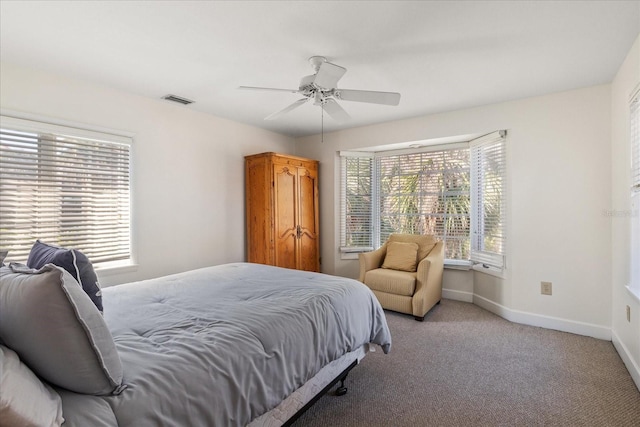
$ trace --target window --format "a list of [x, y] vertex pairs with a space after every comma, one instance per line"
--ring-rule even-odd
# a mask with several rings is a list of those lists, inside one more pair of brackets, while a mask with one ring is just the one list
[[630, 290], [636, 295], [640, 297], [640, 263], [636, 261], [640, 258], [640, 89], [637, 89], [632, 97], [630, 108], [630, 133], [632, 162], [631, 199], [631, 256], [630, 260], [631, 270], [631, 279]]
[[469, 183], [469, 149], [448, 149], [426, 152], [376, 157], [376, 180], [379, 190], [379, 219], [376, 223], [379, 232], [375, 242], [377, 246], [386, 241], [391, 233], [424, 234], [432, 234], [445, 242], [445, 258], [450, 259], [469, 259], [469, 210], [470, 206]]
[[342, 200], [341, 205], [341, 241], [340, 245], [343, 252], [356, 252], [373, 250], [372, 235], [372, 212], [373, 200], [372, 196], [373, 160], [371, 155], [360, 153], [341, 153]]
[[97, 267], [102, 263], [131, 260], [130, 223], [130, 138], [121, 136], [2, 116], [0, 130], [0, 248], [10, 250], [7, 260], [25, 262], [36, 238], [48, 243], [82, 250]]
[[391, 233], [432, 234], [445, 243], [445, 257], [449, 264], [455, 264], [452, 260], [473, 261], [502, 268], [505, 242], [505, 218], [504, 179], [505, 175], [504, 132], [496, 132], [469, 143], [457, 144], [396, 152], [363, 153], [341, 152], [342, 201], [341, 206], [341, 252], [360, 252], [379, 247]]
[[471, 193], [472, 215], [471, 238], [471, 260], [484, 265], [501, 269], [504, 268], [506, 207], [505, 202], [506, 157], [504, 132], [495, 132], [470, 142], [471, 160], [472, 167], [471, 174]]

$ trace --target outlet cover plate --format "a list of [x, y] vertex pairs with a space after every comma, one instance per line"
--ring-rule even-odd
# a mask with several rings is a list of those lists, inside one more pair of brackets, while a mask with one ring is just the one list
[[552, 295], [552, 283], [550, 282], [541, 282], [541, 294], [544, 295]]

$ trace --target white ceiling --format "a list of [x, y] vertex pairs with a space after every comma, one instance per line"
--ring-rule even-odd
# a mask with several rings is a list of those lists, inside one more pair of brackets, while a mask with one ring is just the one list
[[640, 30], [640, 1], [361, 1], [357, 2], [299, 1], [162, 1], [0, 1], [0, 59], [110, 86], [155, 99], [170, 93], [197, 101], [186, 107], [293, 136], [320, 133], [321, 109], [308, 103], [277, 121], [263, 121], [264, 117], [294, 102], [300, 95], [277, 92], [256, 92], [236, 89], [241, 85], [297, 89], [300, 78], [313, 72], [306, 59], [316, 54], [348, 69], [338, 86], [342, 88], [401, 92], [402, 96], [399, 107], [340, 101], [353, 119], [341, 126], [324, 115], [324, 132], [328, 131], [482, 105], [611, 82]]

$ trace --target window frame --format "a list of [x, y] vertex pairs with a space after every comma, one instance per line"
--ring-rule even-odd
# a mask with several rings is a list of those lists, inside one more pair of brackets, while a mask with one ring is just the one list
[[[355, 254], [370, 251], [374, 249], [373, 242], [373, 203], [371, 204], [369, 220], [367, 226], [370, 231], [370, 245], [360, 245], [352, 246], [347, 244], [347, 200], [351, 184], [347, 175], [348, 170], [347, 163], [350, 159], [356, 158], [360, 161], [364, 159], [368, 160], [370, 173], [368, 176], [371, 194], [367, 194], [373, 199], [375, 198], [373, 194], [374, 188], [373, 184], [374, 176], [373, 168], [374, 158], [373, 153], [365, 152], [351, 152], [343, 151], [339, 153], [340, 159], [340, 186], [341, 190], [340, 195], [340, 244], [339, 251], [343, 254]], [[364, 175], [358, 174], [350, 178], [358, 180], [365, 179]], [[355, 255], [342, 255], [348, 258]], [[358, 195], [363, 196], [359, 192]]]
[[[471, 162], [471, 203], [472, 207], [470, 236], [471, 240], [471, 251], [470, 260], [483, 268], [479, 270], [488, 269], [498, 273], [505, 268], [506, 242], [506, 212], [507, 208], [506, 199], [507, 166], [506, 141], [506, 131], [497, 131], [475, 139], [470, 142]], [[487, 247], [487, 239], [491, 239], [497, 242], [498, 250], [493, 250]], [[496, 209], [495, 198], [499, 199], [497, 204], [498, 214], [486, 215], [489, 208]], [[487, 233], [486, 228], [493, 225], [498, 227], [498, 232]], [[489, 172], [493, 172], [493, 177], [489, 178]], [[493, 205], [486, 199], [493, 199]], [[491, 164], [491, 169], [487, 166]]]
[[[367, 151], [339, 151], [340, 165], [340, 183], [341, 187], [339, 212], [340, 218], [340, 243], [339, 250], [342, 259], [358, 259], [356, 254], [381, 247], [379, 209], [372, 209], [370, 230], [371, 228], [373, 248], [361, 247], [345, 247], [346, 197], [346, 173], [344, 158], [352, 156], [367, 157], [372, 159], [372, 205], [375, 205], [380, 202], [380, 178], [375, 159], [402, 154], [419, 154], [427, 152], [450, 150], [465, 148], [469, 150], [470, 158], [470, 175], [473, 168], [471, 156], [471, 145], [474, 140], [434, 145], [418, 148], [379, 151], [375, 152]], [[507, 231], [506, 214], [507, 209], [506, 140], [506, 130], [500, 130], [475, 139], [480, 140], [494, 140], [498, 139], [502, 142], [504, 150], [504, 168], [502, 178], [502, 217], [501, 222], [503, 242], [502, 247], [503, 251], [499, 256], [501, 262], [490, 262], [490, 265], [472, 258], [473, 245], [470, 249], [469, 260], [463, 259], [445, 259], [445, 267], [464, 270], [473, 268], [483, 272], [501, 277], [506, 267], [506, 235]], [[473, 202], [472, 200], [469, 220], [472, 228], [474, 221]], [[471, 228], [469, 238], [472, 246], [473, 239]], [[472, 198], [473, 187], [469, 191]]]
[[[388, 157], [410, 154], [421, 155], [425, 153], [465, 149], [469, 148], [468, 142], [463, 141], [451, 143], [434, 145], [418, 148], [395, 150], [388, 150], [375, 152], [343, 151], [339, 152], [340, 162], [340, 186], [341, 184], [339, 215], [340, 213], [340, 241], [339, 250], [342, 259], [356, 259], [358, 253], [368, 251], [379, 248], [382, 244], [380, 237], [380, 209], [372, 208], [380, 203], [380, 181], [378, 159]], [[370, 224], [372, 247], [348, 247], [345, 245], [346, 223], [346, 178], [345, 157], [363, 157], [371, 159], [372, 164], [371, 169], [371, 180], [373, 188], [371, 192], [372, 202], [371, 217], [369, 218]], [[461, 269], [469, 269], [471, 265], [470, 261], [463, 259], [447, 259], [444, 263], [450, 266]]]
[[629, 233], [630, 242], [629, 245], [629, 282], [627, 289], [631, 295], [640, 301], [640, 266], [632, 260], [640, 258], [640, 85], [637, 85], [631, 95], [629, 101], [629, 130], [631, 174], [629, 185], [630, 190]]
[[[34, 115], [18, 113], [2, 110], [0, 114], [0, 128], [6, 130], [43, 135], [47, 134], [62, 141], [66, 138], [74, 140], [76, 147], [87, 142], [95, 146], [107, 144], [126, 146], [127, 179], [125, 196], [119, 197], [120, 201], [126, 200], [127, 204], [125, 210], [127, 216], [125, 226], [120, 228], [127, 229], [125, 240], [128, 240], [126, 247], [127, 254], [125, 258], [111, 261], [93, 262], [94, 267], [101, 272], [117, 272], [130, 269], [136, 265], [133, 238], [132, 191], [133, 147], [134, 135], [130, 133], [73, 122]], [[18, 259], [12, 255], [11, 247], [5, 247], [10, 251], [7, 259], [24, 263], [27, 259]], [[58, 245], [60, 242], [50, 239], [43, 238], [44, 242]], [[68, 246], [86, 253], [83, 247]], [[38, 136], [38, 150], [41, 150], [41, 141]], [[56, 157], [55, 153], [52, 157]]]

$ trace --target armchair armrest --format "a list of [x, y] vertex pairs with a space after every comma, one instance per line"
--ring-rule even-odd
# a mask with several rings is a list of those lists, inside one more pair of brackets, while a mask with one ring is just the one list
[[427, 311], [441, 299], [442, 291], [442, 282], [444, 263], [444, 246], [443, 242], [437, 242], [435, 247], [431, 251], [424, 259], [420, 261], [417, 268], [416, 283], [416, 288], [412, 302], [413, 314], [417, 317], [424, 317]]
[[386, 254], [387, 245], [386, 243], [376, 250], [359, 254], [359, 263], [360, 267], [359, 278], [358, 280], [364, 284], [364, 280], [366, 272], [380, 267], [383, 261]]

